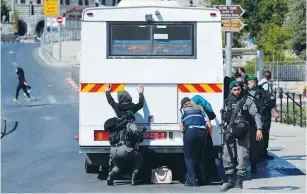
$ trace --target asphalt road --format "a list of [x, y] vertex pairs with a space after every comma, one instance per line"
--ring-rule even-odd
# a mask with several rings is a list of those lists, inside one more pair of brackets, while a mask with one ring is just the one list
[[[116, 186], [108, 187], [104, 181], [97, 180], [97, 174], [86, 174], [84, 170], [84, 156], [78, 152], [78, 142], [73, 139], [78, 133], [78, 97], [65, 80], [70, 75], [68, 71], [46, 65], [40, 61], [34, 51], [39, 45], [37, 44], [20, 44], [3, 44], [1, 51], [1, 68], [2, 90], [1, 94], [2, 102], [2, 119], [7, 120], [8, 126], [7, 131], [12, 129], [16, 121], [18, 124], [17, 128], [9, 134], [3, 137], [2, 142], [1, 172], [2, 192], [6, 193], [10, 192], [19, 193], [29, 192], [32, 193], [36, 192], [45, 193], [50, 192], [57, 193], [72, 192], [76, 193], [85, 192], [107, 192], [111, 193], [122, 192], [140, 193], [155, 192], [189, 193], [200, 192], [218, 192], [220, 187], [214, 185], [194, 188], [186, 187], [178, 183], [166, 185], [139, 185], [132, 188], [127, 180], [118, 182]], [[31, 93], [35, 100], [31, 102], [25, 102], [22, 90], [20, 93], [20, 104], [13, 103], [12, 99], [14, 95], [17, 83], [17, 77], [15, 70], [17, 65], [22, 67], [25, 71], [26, 80], [29, 82], [33, 89]]]

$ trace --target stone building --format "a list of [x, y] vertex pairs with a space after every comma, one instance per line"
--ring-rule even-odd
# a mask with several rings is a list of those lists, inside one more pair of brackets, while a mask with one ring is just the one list
[[[43, 6], [44, 0], [6, 0], [9, 5], [14, 1], [14, 10], [17, 10], [19, 13], [20, 25], [19, 27], [24, 29], [26, 34], [28, 30], [32, 34], [36, 35], [40, 35], [40, 33], [44, 27], [44, 22], [45, 20], [43, 12]], [[113, 6], [121, 0], [60, 0], [60, 11], [62, 15], [69, 10], [76, 8], [84, 10], [87, 7], [91, 7], [95, 6], [95, 2], [99, 1], [103, 5], [109, 6]], [[193, 3], [193, 6], [197, 6], [201, 7], [210, 5], [210, 0], [176, 0], [183, 6], [188, 6]], [[34, 15], [30, 15], [30, 3], [32, 2], [34, 9]], [[23, 33], [19, 35], [24, 35]]]

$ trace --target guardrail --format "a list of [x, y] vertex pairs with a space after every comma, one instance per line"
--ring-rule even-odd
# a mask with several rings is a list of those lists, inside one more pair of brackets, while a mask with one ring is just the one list
[[306, 102], [307, 101], [303, 102], [304, 97], [302, 94], [292, 93], [285, 91], [281, 88], [277, 88], [279, 89], [275, 89], [275, 98], [277, 101], [277, 109], [280, 113], [280, 118], [279, 122], [282, 123], [291, 124], [295, 126], [295, 125], [299, 125], [301, 127], [306, 127], [306, 110], [305, 105], [306, 107]]

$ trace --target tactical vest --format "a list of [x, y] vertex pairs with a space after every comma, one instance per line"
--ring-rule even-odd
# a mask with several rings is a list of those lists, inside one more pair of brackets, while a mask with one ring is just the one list
[[200, 110], [196, 108], [190, 107], [186, 107], [188, 108], [184, 108], [181, 110], [182, 114], [182, 119], [183, 125], [184, 127], [188, 127], [192, 125], [199, 126], [206, 126], [206, 123], [202, 114], [201, 110]]
[[120, 131], [115, 131], [109, 134], [109, 141], [110, 145], [114, 145], [119, 143], [120, 139]]
[[[246, 100], [247, 97], [242, 97], [245, 99], [241, 99], [242, 102], [237, 101], [233, 99], [231, 99], [227, 102], [228, 106], [228, 110], [230, 114], [227, 115], [231, 117], [229, 121], [230, 129], [231, 134], [232, 132], [232, 136], [238, 139], [245, 137], [245, 136], [248, 131], [250, 124], [253, 121], [249, 118], [250, 116], [248, 112], [248, 108], [245, 104]], [[237, 103], [240, 107], [239, 106], [236, 113], [236, 111]]]

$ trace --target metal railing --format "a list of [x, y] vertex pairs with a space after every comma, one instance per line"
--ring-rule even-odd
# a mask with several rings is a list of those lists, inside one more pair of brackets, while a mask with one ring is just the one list
[[[306, 81], [306, 75], [307, 77], [306, 70], [306, 62], [304, 61], [276, 61], [274, 62], [264, 62], [263, 65], [263, 71], [268, 70], [272, 72], [272, 77], [274, 80], [283, 81]], [[250, 60], [250, 64], [246, 66], [242, 66], [245, 68], [246, 73], [250, 76], [255, 76], [256, 74], [256, 61], [255, 63], [251, 61]]]
[[44, 32], [41, 37], [40, 40], [40, 45], [43, 51], [43, 53], [47, 59], [51, 60], [51, 58], [52, 58], [56, 60], [59, 60], [55, 58], [53, 54], [53, 47], [54, 43], [58, 43], [60, 40], [60, 35], [61, 37], [61, 41], [77, 41], [81, 39], [81, 30], [79, 29], [75, 29], [71, 28], [67, 29], [66, 28], [62, 28], [60, 33], [60, 30], [56, 28], [51, 29], [53, 30], [47, 29], [47, 32]]
[[303, 101], [304, 96], [302, 94], [292, 93], [285, 91], [281, 88], [277, 88], [279, 89], [275, 89], [275, 97], [277, 105], [276, 107], [277, 109], [280, 113], [280, 117], [279, 122], [282, 123], [291, 124], [295, 126], [295, 125], [299, 125], [301, 127], [306, 127], [306, 101]]

